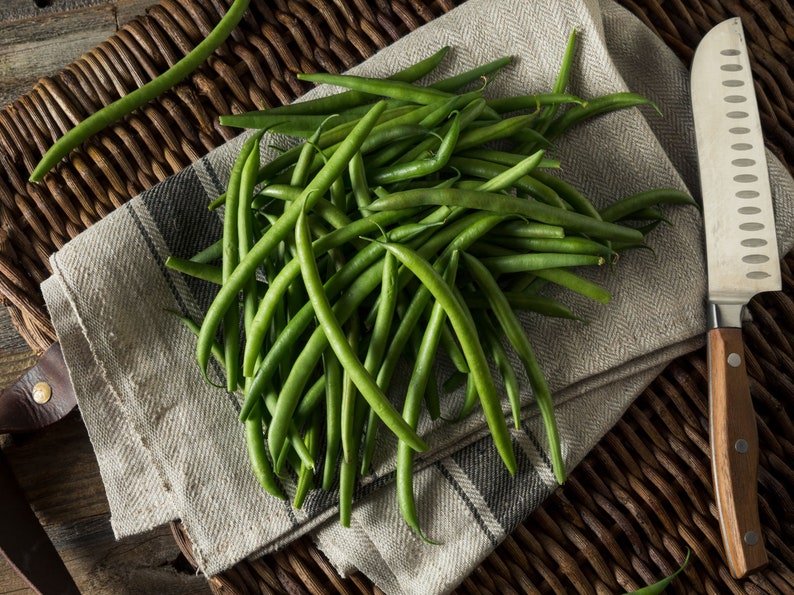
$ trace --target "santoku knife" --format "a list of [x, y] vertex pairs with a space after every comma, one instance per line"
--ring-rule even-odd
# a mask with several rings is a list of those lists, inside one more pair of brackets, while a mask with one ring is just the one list
[[763, 139], [746, 44], [740, 18], [734, 18], [723, 22], [709, 31], [697, 48], [691, 70], [691, 92], [703, 205], [708, 278], [708, 351], [710, 382], [710, 432], [713, 481], [721, 531], [729, 569], [735, 577], [740, 578], [766, 564], [767, 558], [759, 519], [757, 498], [758, 438], [745, 364], [745, 353], [741, 330], [742, 310], [751, 298], [759, 292], [781, 290], [781, 279], [772, 200]]

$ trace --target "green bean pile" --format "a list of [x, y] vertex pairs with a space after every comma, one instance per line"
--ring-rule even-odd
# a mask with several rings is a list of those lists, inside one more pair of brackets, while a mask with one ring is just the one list
[[[551, 173], [560, 163], [548, 156], [555, 140], [576, 124], [607, 112], [652, 103], [637, 94], [618, 93], [585, 100], [566, 93], [575, 40], [572, 35], [555, 87], [547, 94], [485, 99], [482, 84], [511, 61], [507, 57], [425, 87], [415, 83], [441, 63], [447, 48], [387, 79], [325, 74], [302, 75], [304, 80], [343, 86], [347, 92], [263, 111], [222, 117], [222, 124], [257, 130], [246, 141], [233, 168], [226, 191], [211, 207], [224, 207], [223, 238], [191, 259], [170, 258], [168, 266], [218, 284], [219, 289], [201, 324], [184, 320], [197, 335], [196, 357], [205, 377], [211, 356], [224, 366], [228, 391], [243, 391], [241, 411], [253, 472], [266, 491], [286, 499], [279, 477], [297, 478], [293, 504], [299, 508], [310, 488], [338, 489], [341, 524], [349, 526], [354, 486], [370, 468], [378, 431], [390, 431], [397, 437], [396, 482], [401, 515], [419, 533], [412, 481], [414, 454], [428, 448], [415, 429], [424, 407], [431, 418], [463, 418], [480, 406], [499, 454], [512, 475], [517, 465], [492, 366], [503, 378], [515, 428], [520, 424], [519, 377], [507, 352], [513, 351], [522, 365], [545, 424], [555, 476], [563, 483], [565, 471], [549, 388], [517, 314], [523, 310], [574, 319], [578, 317], [564, 304], [541, 294], [552, 283], [607, 304], [609, 292], [578, 274], [574, 268], [610, 264], [621, 250], [644, 246], [644, 236], [664, 219], [661, 203], [694, 203], [684, 192], [658, 188], [622, 199], [599, 211], [576, 189]], [[267, 129], [303, 140], [260, 167], [262, 137]], [[399, 362], [408, 362], [412, 370], [405, 394], [386, 396]], [[465, 385], [465, 399], [453, 415], [441, 406], [445, 395]], [[457, 371], [449, 378], [436, 378], [435, 361], [446, 356]]]

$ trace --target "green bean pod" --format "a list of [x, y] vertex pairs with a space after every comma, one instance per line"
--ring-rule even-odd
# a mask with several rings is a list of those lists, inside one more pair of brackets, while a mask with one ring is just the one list
[[486, 359], [475, 328], [471, 325], [469, 315], [464, 310], [465, 306], [461, 304], [441, 277], [430, 264], [411, 249], [401, 245], [392, 243], [379, 243], [383, 248], [391, 252], [414, 273], [444, 309], [459, 339], [466, 358], [482, 404], [486, 419], [492, 435], [494, 443], [506, 467], [511, 474], [515, 473], [517, 465], [509, 433]]
[[498, 320], [502, 330], [522, 362], [526, 371], [546, 429], [553, 469], [559, 484], [564, 483], [566, 475], [552, 399], [549, 389], [524, 330], [495, 280], [485, 265], [472, 256], [464, 253], [463, 258], [466, 268], [481, 288], [491, 305], [491, 310]]
[[225, 41], [242, 18], [251, 0], [234, 0], [226, 13], [205, 38], [181, 59], [154, 79], [94, 113], [68, 131], [47, 150], [30, 175], [30, 181], [37, 182], [65, 156], [87, 139], [168, 90], [186, 78], [218, 48]]

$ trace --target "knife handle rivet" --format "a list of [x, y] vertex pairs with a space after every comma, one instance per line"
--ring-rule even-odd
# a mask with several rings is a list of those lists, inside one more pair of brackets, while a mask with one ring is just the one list
[[741, 366], [741, 356], [735, 352], [731, 352], [727, 357], [727, 361], [728, 365], [735, 368]]
[[39, 382], [33, 386], [31, 395], [34, 401], [39, 404], [45, 404], [50, 400], [51, 396], [51, 388], [49, 384], [45, 382]]
[[749, 450], [749, 446], [748, 442], [744, 439], [738, 439], [735, 444], [735, 449], [738, 453], [742, 454], [746, 454]]
[[758, 544], [759, 540], [759, 536], [757, 532], [751, 530], [746, 532], [744, 536], [744, 540], [747, 545], [754, 545]]

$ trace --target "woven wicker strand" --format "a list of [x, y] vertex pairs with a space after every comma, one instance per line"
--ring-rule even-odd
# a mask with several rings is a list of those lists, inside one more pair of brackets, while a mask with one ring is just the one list
[[[68, 157], [41, 186], [27, 183], [29, 172], [54, 138], [98, 108], [146, 82], [180, 58], [208, 32], [229, 4], [229, 0], [164, 0], [58, 74], [40, 81], [31, 91], [0, 112], [0, 295], [25, 341], [41, 352], [56, 339], [37, 285], [49, 275], [48, 256], [61, 245], [135, 195], [171, 175], [236, 134], [218, 124], [218, 115], [287, 103], [308, 89], [295, 76], [300, 71], [342, 71], [459, 4], [463, 0], [253, 0], [248, 14], [227, 43], [183, 84], [116, 124]], [[707, 388], [704, 350], [677, 359], [646, 389], [619, 422], [573, 472], [569, 481], [528, 518], [460, 585], [459, 593], [616, 593], [637, 589], [675, 571], [690, 549], [692, 562], [670, 589], [676, 593], [757, 593], [786, 594], [794, 592], [794, 422], [794, 258], [790, 255], [783, 261], [784, 291], [756, 297], [748, 310], [754, 319], [745, 326], [748, 365], [755, 402], [761, 448], [759, 486], [761, 520], [771, 561], [767, 569], [739, 582], [731, 577], [724, 562], [710, 477]], [[688, 64], [701, 37], [715, 24], [733, 16], [741, 17], [746, 28], [767, 145], [791, 171], [794, 164], [794, 87], [790, 65], [794, 63], [794, 9], [788, 0], [763, 3], [752, 0], [620, 0]], [[362, 574], [341, 578], [307, 537], [280, 552], [243, 563], [209, 581], [216, 593], [379, 593]], [[175, 538], [188, 561], [194, 564], [190, 544], [178, 522], [173, 524]]]

